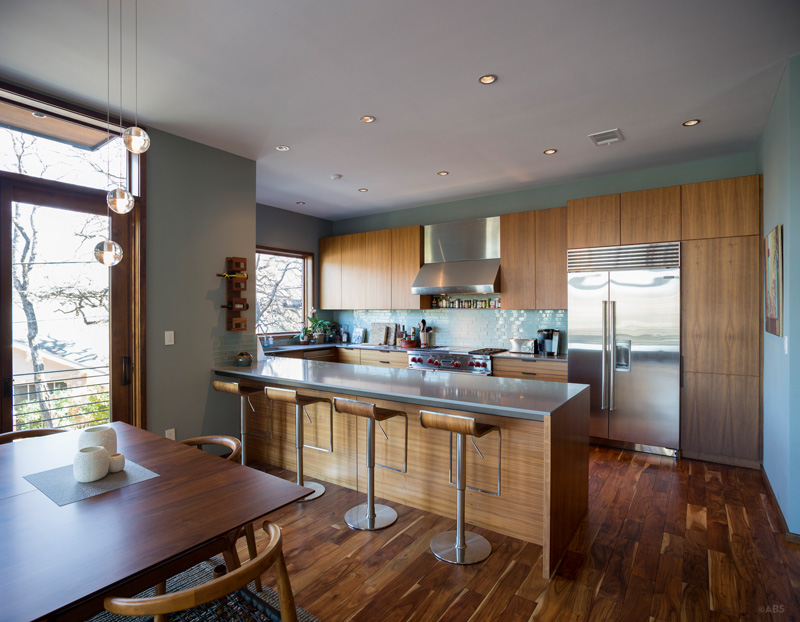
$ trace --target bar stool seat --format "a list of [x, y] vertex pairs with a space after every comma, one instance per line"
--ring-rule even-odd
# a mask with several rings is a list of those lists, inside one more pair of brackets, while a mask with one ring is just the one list
[[456, 475], [457, 501], [456, 530], [439, 533], [432, 538], [430, 545], [432, 551], [437, 558], [445, 562], [462, 565], [472, 564], [485, 560], [492, 552], [491, 544], [483, 537], [473, 532], [465, 532], [466, 448], [466, 436], [478, 438], [500, 428], [496, 426], [476, 422], [475, 418], [421, 410], [420, 415], [420, 423], [423, 428], [439, 429], [456, 434], [457, 440]]
[[332, 426], [332, 404], [329, 398], [301, 395], [295, 390], [267, 387], [264, 389], [267, 400], [275, 401], [295, 405], [295, 437], [297, 470], [297, 484], [314, 490], [314, 492], [300, 499], [301, 502], [316, 499], [324, 494], [325, 488], [322, 484], [315, 482], [305, 482], [303, 471], [303, 450], [306, 446], [304, 442], [304, 434], [303, 413], [311, 420], [305, 412], [305, 407], [317, 403], [327, 403], [331, 409], [330, 414], [331, 437], [330, 442], [330, 450], [317, 447], [311, 447], [329, 452], [333, 451]]
[[261, 389], [249, 387], [243, 387], [237, 382], [214, 380], [213, 385], [214, 389], [220, 392], [230, 393], [240, 397], [240, 428], [241, 450], [240, 463], [246, 466], [247, 450], [246, 438], [247, 428], [246, 409], [245, 404], [250, 403], [251, 410], [255, 413], [255, 410], [250, 402], [250, 396], [254, 394], [259, 393]]
[[378, 530], [389, 526], [397, 520], [397, 513], [392, 507], [374, 503], [375, 436], [375, 424], [397, 416], [408, 417], [404, 411], [381, 408], [372, 403], [334, 397], [333, 406], [337, 412], [367, 418], [367, 447], [366, 458], [368, 470], [367, 502], [349, 509], [345, 514], [345, 521], [350, 528], [364, 530]]

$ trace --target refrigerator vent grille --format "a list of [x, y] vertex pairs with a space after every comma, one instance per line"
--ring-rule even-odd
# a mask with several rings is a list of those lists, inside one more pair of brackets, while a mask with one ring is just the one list
[[680, 267], [680, 242], [675, 242], [665, 243], [568, 250], [568, 272], [585, 271], [601, 271], [648, 268], [671, 268]]

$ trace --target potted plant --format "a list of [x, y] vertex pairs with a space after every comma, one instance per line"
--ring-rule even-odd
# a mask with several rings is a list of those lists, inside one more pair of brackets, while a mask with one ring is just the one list
[[308, 345], [310, 342], [310, 336], [311, 332], [309, 327], [303, 327], [299, 336], [299, 345]]
[[312, 307], [312, 315], [307, 318], [310, 325], [310, 331], [313, 335], [317, 343], [324, 343], [328, 329], [331, 327], [332, 323], [331, 321], [319, 318]]

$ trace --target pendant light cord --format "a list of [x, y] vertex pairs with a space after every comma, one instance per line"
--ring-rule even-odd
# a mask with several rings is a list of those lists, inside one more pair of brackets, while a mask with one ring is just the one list
[[135, 24], [134, 28], [135, 40], [135, 119], [134, 126], [138, 128], [138, 0], [135, 0], [134, 4], [135, 10]]
[[[123, 44], [122, 39], [123, 37], [122, 22], [123, 2], [120, 0], [119, 23], [119, 30], [120, 36], [119, 40], [120, 78], [120, 128], [124, 127], [123, 116]], [[124, 187], [121, 182], [123, 178], [125, 159], [127, 158], [123, 156], [120, 160], [120, 182], [119, 187]], [[127, 151], [123, 150], [125, 156], [127, 155]]]
[[[110, 130], [110, 0], [107, 0], [107, 141], [106, 145], [107, 153], [107, 164], [109, 191], [111, 191], [112, 181], [110, 161], [110, 157], [112, 145]], [[110, 242], [112, 231], [111, 227], [110, 206], [107, 199], [108, 239]]]

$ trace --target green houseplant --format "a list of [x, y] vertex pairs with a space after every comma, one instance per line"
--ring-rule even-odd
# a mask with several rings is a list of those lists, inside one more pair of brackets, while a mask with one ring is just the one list
[[324, 343], [325, 341], [326, 335], [332, 324], [331, 320], [322, 319], [317, 316], [316, 312], [312, 307], [312, 315], [308, 317], [310, 331], [313, 335], [317, 343]]

